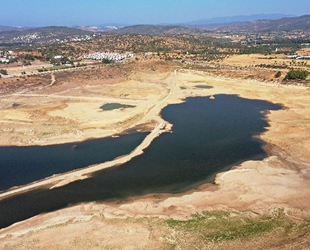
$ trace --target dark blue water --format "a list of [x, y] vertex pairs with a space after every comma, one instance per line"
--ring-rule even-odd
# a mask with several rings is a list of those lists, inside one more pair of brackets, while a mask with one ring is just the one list
[[71, 143], [59, 145], [47, 146], [21, 147], [0, 147], [0, 191], [19, 185], [23, 185], [55, 174], [69, 171], [99, 163], [112, 160], [118, 156], [128, 154], [143, 141], [147, 134], [148, 133], [138, 133], [134, 131], [129, 133], [120, 135], [118, 138], [108, 138], [92, 140], [76, 143]]
[[6, 215], [0, 217], [0, 228], [5, 227], [15, 222], [23, 220], [43, 212], [51, 211], [82, 202], [93, 201], [101, 201], [119, 199], [151, 193], [162, 192], [174, 193], [190, 189], [205, 182], [212, 182], [215, 174], [226, 169], [234, 164], [251, 159], [262, 159], [267, 156], [262, 147], [264, 142], [252, 138], [253, 136], [262, 133], [269, 124], [264, 120], [266, 111], [281, 109], [281, 106], [258, 100], [251, 100], [240, 98], [234, 95], [215, 95], [216, 100], [211, 100], [207, 97], [195, 98], [188, 98], [184, 104], [170, 105], [161, 112], [163, 118], [173, 124], [173, 133], [166, 133], [155, 139], [143, 154], [122, 165], [94, 173], [92, 178], [75, 182], [52, 190], [41, 189], [14, 196], [0, 201], [0, 215]]

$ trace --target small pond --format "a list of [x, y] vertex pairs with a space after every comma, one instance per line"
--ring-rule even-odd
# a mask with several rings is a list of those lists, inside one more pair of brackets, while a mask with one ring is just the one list
[[109, 103], [107, 104], [106, 104], [100, 107], [101, 109], [106, 111], [108, 110], [112, 110], [126, 108], [133, 108], [136, 106], [123, 104], [117, 103]]

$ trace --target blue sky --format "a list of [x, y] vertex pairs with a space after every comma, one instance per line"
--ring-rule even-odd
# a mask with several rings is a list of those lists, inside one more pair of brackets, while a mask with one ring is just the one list
[[97, 25], [109, 23], [134, 24], [147, 24], [174, 23], [192, 21], [216, 17], [240, 15], [263, 14], [272, 14], [276, 13], [297, 15], [310, 14], [310, 0], [206, 0], [107, 0], [0, 0], [1, 5], [0, 14], [0, 25], [29, 26], [68, 25]]

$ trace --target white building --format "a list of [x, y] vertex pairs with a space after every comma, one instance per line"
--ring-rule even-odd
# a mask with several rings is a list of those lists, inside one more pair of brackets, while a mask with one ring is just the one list
[[61, 55], [56, 55], [58, 56], [54, 56], [54, 59], [61, 59], [65, 57]]
[[298, 55], [291, 55], [286, 57], [289, 59], [295, 59], [300, 56]]
[[0, 62], [3, 63], [8, 63], [11, 61], [9, 59], [5, 58], [0, 58]]

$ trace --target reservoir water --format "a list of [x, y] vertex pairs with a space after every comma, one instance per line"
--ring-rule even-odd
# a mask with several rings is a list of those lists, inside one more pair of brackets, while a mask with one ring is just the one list
[[213, 182], [215, 174], [224, 170], [237, 163], [251, 159], [262, 159], [267, 156], [262, 148], [263, 142], [252, 137], [265, 131], [268, 124], [265, 118], [267, 110], [281, 110], [281, 106], [264, 101], [244, 99], [234, 95], [216, 95], [215, 100], [211, 100], [207, 97], [187, 98], [185, 103], [166, 106], [161, 113], [163, 118], [173, 124], [172, 133], [166, 133], [156, 138], [143, 154], [122, 165], [94, 173], [92, 178], [74, 182], [62, 187], [51, 190], [41, 189], [10, 197], [0, 201], [0, 214], [5, 216], [0, 216], [0, 229], [16, 222], [26, 219], [43, 212], [48, 212], [83, 202], [122, 199], [127, 197], [159, 192], [174, 193], [187, 190], [206, 182]]
[[48, 146], [16, 147], [0, 147], [0, 191], [19, 185], [23, 185], [55, 174], [62, 173], [89, 166], [94, 164], [112, 160], [118, 156], [128, 154], [143, 141], [147, 134], [148, 133], [138, 133], [135, 131], [129, 131], [116, 138], [111, 137], [107, 138], [86, 141], [82, 142]]

